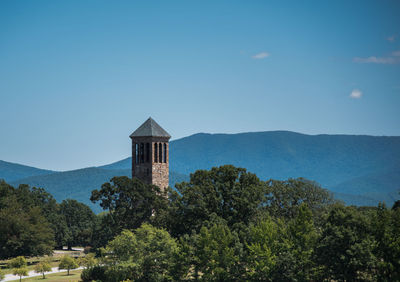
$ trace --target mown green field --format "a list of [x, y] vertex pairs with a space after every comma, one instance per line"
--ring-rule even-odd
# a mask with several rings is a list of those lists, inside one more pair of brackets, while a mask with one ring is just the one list
[[[52, 268], [58, 266], [60, 261], [61, 257], [65, 255], [69, 255], [75, 257], [79, 257], [84, 256], [83, 252], [79, 251], [68, 251], [64, 250], [66, 251], [59, 251], [59, 253], [54, 253], [51, 257], [50, 255], [51, 262], [50, 264]], [[35, 265], [39, 262], [48, 257], [46, 256], [42, 257], [34, 257], [26, 258], [28, 271], [30, 271], [34, 270]], [[5, 274], [12, 274], [14, 269], [8, 268], [8, 265], [11, 260], [12, 259], [7, 259], [9, 260], [0, 260], [0, 270]]]
[[48, 282], [65, 281], [80, 281], [80, 277], [82, 270], [77, 270], [73, 271], [70, 271], [70, 275], [67, 275], [67, 272], [58, 273], [46, 275], [46, 277], [44, 280], [42, 276], [38, 276], [30, 278], [26, 278], [22, 280], [25, 281], [44, 281]]

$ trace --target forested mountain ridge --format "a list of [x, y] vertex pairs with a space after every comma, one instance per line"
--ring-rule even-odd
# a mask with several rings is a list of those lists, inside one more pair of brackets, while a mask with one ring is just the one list
[[[97, 204], [93, 204], [90, 200], [91, 191], [100, 188], [102, 184], [109, 181], [115, 176], [131, 176], [131, 169], [103, 169], [95, 167], [87, 168], [63, 172], [57, 172], [52, 174], [35, 176], [30, 177], [14, 181], [9, 183], [17, 187], [20, 184], [28, 184], [32, 187], [40, 187], [44, 188], [53, 195], [56, 200], [61, 202], [64, 199], [75, 199], [88, 205], [96, 212], [100, 212], [101, 208]], [[185, 176], [170, 171], [170, 181], [171, 185], [186, 180]]]
[[228, 163], [246, 168], [255, 173], [261, 178], [287, 179], [289, 177], [305, 177], [329, 186], [338, 185], [344, 181], [379, 171], [400, 169], [400, 137], [388, 137], [341, 135], [308, 135], [284, 131], [263, 132], [232, 134], [197, 134], [171, 142], [170, 166], [172, 170], [187, 174], [196, 170]]
[[[186, 175], [199, 169], [208, 169], [212, 167], [227, 164], [243, 167], [256, 174], [262, 179], [285, 179], [299, 177], [303, 177], [314, 180], [334, 192], [336, 196], [349, 204], [364, 205], [376, 204], [380, 201], [384, 201], [388, 204], [392, 204], [398, 197], [400, 178], [400, 137], [356, 135], [309, 135], [285, 131], [262, 132], [231, 134], [211, 134], [201, 133], [170, 142], [170, 169]], [[105, 168], [121, 168], [130, 166], [131, 159], [127, 158], [118, 162], [105, 166]]]
[[[375, 205], [380, 201], [384, 201], [390, 206], [399, 196], [400, 184], [400, 137], [373, 136], [359, 135], [309, 135], [286, 131], [261, 132], [230, 134], [212, 134], [200, 133], [170, 142], [170, 185], [189, 179], [188, 175], [199, 169], [208, 169], [214, 166], [229, 164], [245, 168], [262, 179], [285, 179], [299, 177], [304, 177], [318, 182], [324, 187], [334, 192], [336, 196], [349, 204], [364, 205]], [[15, 185], [22, 183], [43, 187], [54, 195], [57, 200], [61, 200], [68, 196], [89, 204], [88, 196], [93, 189], [98, 189], [100, 185], [114, 176], [130, 175], [131, 163], [131, 157], [105, 166], [62, 172], [55, 172], [30, 168], [30, 174], [24, 173], [26, 166], [21, 166], [22, 172], [8, 168], [8, 162], [0, 161], [0, 177]], [[19, 165], [9, 164], [14, 168]]]
[[4, 179], [8, 181], [12, 181], [32, 176], [44, 175], [54, 173], [54, 171], [42, 169], [39, 169], [34, 167], [8, 162], [1, 160], [0, 161], [0, 179]]

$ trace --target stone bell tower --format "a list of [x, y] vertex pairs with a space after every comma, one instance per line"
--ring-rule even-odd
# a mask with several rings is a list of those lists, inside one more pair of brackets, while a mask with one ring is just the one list
[[169, 140], [171, 137], [167, 132], [150, 117], [137, 129], [130, 135], [132, 142], [132, 178], [136, 177], [140, 179], [145, 183], [157, 185], [161, 189], [165, 189], [169, 184]]

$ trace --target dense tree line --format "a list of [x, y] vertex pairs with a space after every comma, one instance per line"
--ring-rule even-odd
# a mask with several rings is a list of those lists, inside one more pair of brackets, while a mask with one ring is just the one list
[[129, 279], [136, 281], [188, 281], [192, 280], [213, 281], [362, 281], [395, 281], [400, 279], [400, 210], [396, 204], [391, 210], [384, 206], [359, 208], [346, 206], [333, 200], [331, 194], [316, 183], [302, 178], [283, 181], [271, 180], [264, 182], [244, 169], [231, 166], [196, 171], [190, 177], [190, 181], [177, 184], [176, 190], [168, 189], [168, 198], [156, 187], [123, 177], [114, 179], [92, 193], [92, 201], [98, 202], [110, 212], [102, 217], [102, 225], [110, 227], [97, 240], [102, 265], [85, 270], [81, 278], [85, 280], [119, 281]]
[[262, 181], [255, 175], [242, 168], [227, 165], [209, 170], [199, 170], [192, 174], [189, 181], [176, 184], [176, 190], [161, 191], [157, 186], [145, 184], [139, 180], [126, 177], [115, 177], [92, 192], [91, 200], [101, 206], [106, 211], [96, 216], [85, 205], [73, 200], [66, 200], [59, 204], [44, 189], [30, 188], [25, 185], [14, 188], [0, 181], [0, 253], [2, 257], [21, 255], [39, 255], [49, 253], [53, 247], [81, 245], [92, 246], [99, 262], [89, 263], [82, 273], [82, 280], [120, 281], [124, 280], [143, 281], [337, 281], [400, 281], [400, 201], [391, 208], [381, 205], [377, 207], [353, 207], [334, 201], [330, 192], [320, 187], [317, 183], [301, 178], [282, 181], [274, 180]]
[[96, 220], [96, 216], [89, 207], [74, 200], [66, 200], [59, 204], [56, 201], [52, 196], [43, 189], [21, 185], [15, 188], [3, 181], [0, 181], [0, 258], [8, 258], [18, 256], [35, 256], [51, 254], [54, 248], [90, 245], [92, 240], [92, 234]]

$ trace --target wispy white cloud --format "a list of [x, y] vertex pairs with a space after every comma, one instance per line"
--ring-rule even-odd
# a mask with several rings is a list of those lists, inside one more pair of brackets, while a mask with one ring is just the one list
[[360, 99], [362, 97], [363, 93], [358, 89], [353, 89], [349, 97], [355, 99]]
[[400, 50], [392, 52], [392, 56], [396, 57], [400, 57]]
[[394, 35], [390, 36], [385, 39], [390, 42], [394, 42], [396, 40], [396, 36]]
[[263, 52], [256, 54], [251, 57], [254, 59], [264, 59], [270, 56], [271, 55], [267, 52]]
[[368, 63], [385, 64], [393, 64], [400, 63], [400, 61], [398, 58], [390, 57], [392, 56], [386, 57], [381, 57], [372, 56], [368, 57], [364, 57], [366, 58], [361, 57], [357, 57], [353, 58], [353, 62], [360, 63]]
[[[366, 63], [385, 64], [399, 64], [400, 62], [400, 50], [396, 50], [398, 51], [393, 51], [392, 53], [385, 56], [380, 56], [382, 57], [377, 56], [361, 57], [355, 57], [353, 58], [353, 62], [358, 63]], [[392, 37], [386, 38], [390, 41], [394, 41], [395, 36], [393, 35]]]

